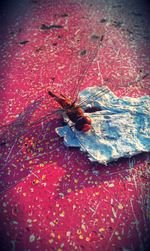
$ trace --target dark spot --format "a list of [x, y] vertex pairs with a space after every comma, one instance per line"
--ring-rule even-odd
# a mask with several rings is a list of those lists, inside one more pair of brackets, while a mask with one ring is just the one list
[[111, 232], [113, 229], [110, 225], [108, 228], [108, 232], [109, 230]]
[[61, 39], [63, 37], [60, 35], [58, 35], [58, 38]]
[[133, 34], [133, 32], [131, 30], [127, 29], [126, 30], [129, 34]]
[[27, 44], [29, 41], [28, 40], [24, 40], [19, 42], [21, 43], [19, 44], [23, 45]]
[[101, 233], [100, 236], [102, 240], [104, 237]]
[[57, 46], [57, 43], [55, 42], [51, 45], [56, 46]]
[[99, 36], [95, 34], [94, 33], [91, 37], [91, 39], [96, 40], [100, 39], [100, 36]]
[[107, 21], [107, 19], [104, 19], [104, 18], [99, 21], [102, 23], [108, 22]]
[[114, 27], [118, 28], [122, 27], [123, 23], [122, 21], [114, 21], [113, 24]]
[[87, 54], [87, 51], [86, 50], [82, 50], [80, 53], [81, 57], [82, 56]]
[[7, 144], [4, 140], [3, 142], [0, 143], [0, 146], [3, 146]]
[[105, 78], [104, 76], [104, 81], [109, 81], [109, 78]]
[[9, 35], [14, 35], [16, 33], [13, 31], [9, 33], [11, 34]]
[[52, 77], [51, 80], [54, 81], [55, 81], [55, 77]]
[[62, 17], [68, 17], [68, 15], [69, 14], [65, 13], [60, 16]]
[[56, 225], [59, 221], [57, 218], [55, 221]]
[[38, 52], [42, 50], [41, 46], [40, 48], [39, 46], [38, 49], [37, 47], [35, 51]]
[[110, 119], [110, 116], [106, 115], [104, 115], [105, 120], [106, 119]]
[[64, 27], [61, 25], [50, 25], [42, 24], [40, 27], [41, 30], [45, 30], [54, 29], [59, 29]]

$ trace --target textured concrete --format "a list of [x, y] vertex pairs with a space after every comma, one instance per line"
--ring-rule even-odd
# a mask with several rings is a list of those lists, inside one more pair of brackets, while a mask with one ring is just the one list
[[0, 188], [1, 192], [0, 205], [0, 228], [1, 250], [52, 251], [72, 251], [76, 250], [83, 251], [125, 251], [148, 250], [150, 222], [149, 171], [149, 154], [138, 155], [130, 159], [126, 158], [110, 164], [106, 167], [99, 164], [93, 164], [88, 161], [86, 154], [82, 153], [77, 149], [66, 148], [54, 129], [62, 123], [61, 114], [56, 113], [59, 107], [47, 94], [47, 87], [58, 94], [68, 95], [74, 100], [77, 96], [78, 92], [86, 87], [107, 85], [118, 97], [126, 96], [139, 97], [149, 93], [149, 57], [150, 53], [148, 28], [149, 23], [148, 14], [148, 6], [141, 1], [121, 1], [117, 0], [103, 1], [75, 1], [71, 0], [59, 1], [21, 0], [5, 4], [1, 13], [0, 78], [0, 123], [0, 159]]

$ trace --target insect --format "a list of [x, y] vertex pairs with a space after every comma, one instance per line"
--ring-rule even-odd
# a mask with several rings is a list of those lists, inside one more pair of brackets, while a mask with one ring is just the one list
[[50, 91], [48, 91], [48, 94], [56, 100], [61, 106], [64, 110], [65, 110], [66, 114], [70, 120], [74, 123], [74, 127], [79, 131], [87, 132], [88, 131], [92, 128], [91, 124], [91, 120], [89, 116], [84, 115], [84, 112], [82, 108], [78, 105], [77, 106], [74, 100], [72, 103], [71, 99], [67, 98], [63, 95], [61, 93], [61, 97], [59, 97], [52, 92]]

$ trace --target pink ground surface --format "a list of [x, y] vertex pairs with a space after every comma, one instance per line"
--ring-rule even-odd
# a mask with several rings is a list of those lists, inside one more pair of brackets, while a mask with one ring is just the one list
[[[119, 97], [125, 96], [138, 97], [149, 94], [149, 46], [148, 21], [146, 5], [139, 1], [127, 1], [111, 0], [106, 2], [102, 0], [96, 1], [69, 1], [23, 0], [6, 5], [1, 16], [1, 35], [0, 56], [1, 60], [0, 71], [0, 113], [1, 117], [0, 150], [0, 189], [1, 193], [0, 202], [0, 228], [1, 250], [26, 251], [32, 250], [51, 251], [93, 251], [98, 250], [115, 251], [148, 250], [150, 222], [149, 171], [149, 154], [142, 154], [131, 158], [122, 159], [110, 164], [106, 167], [96, 163], [90, 163], [86, 156], [77, 149], [69, 149], [64, 146], [62, 140], [55, 133], [56, 126], [60, 126], [62, 122], [61, 116], [54, 113], [59, 107], [47, 94], [47, 87], [58, 94], [69, 95], [74, 101], [79, 91], [87, 87], [96, 85], [100, 86], [106, 85]], [[48, 29], [42, 29], [43, 25], [56, 25]], [[99, 44], [99, 38], [104, 35], [103, 42]]]

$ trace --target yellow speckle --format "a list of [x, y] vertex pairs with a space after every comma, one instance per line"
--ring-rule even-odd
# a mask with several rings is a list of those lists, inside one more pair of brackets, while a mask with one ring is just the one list
[[117, 240], [122, 240], [121, 236], [116, 237], [119, 239]]
[[119, 235], [118, 231], [115, 231], [115, 235], [119, 236], [117, 235]]
[[77, 231], [78, 236], [79, 235], [81, 234], [81, 230], [79, 228]]
[[40, 163], [39, 167], [40, 165], [40, 167], [44, 167], [44, 163]]
[[123, 209], [123, 205], [121, 204], [119, 204], [118, 207], [118, 209]]
[[100, 231], [101, 233], [105, 231], [105, 229], [103, 227], [99, 229], [99, 233]]
[[60, 206], [57, 202], [56, 205], [56, 207], [59, 207]]
[[59, 219], [57, 219], [53, 221], [55, 225], [57, 225], [59, 221], [57, 220]]
[[37, 183], [41, 182], [37, 179], [34, 179], [36, 180], [33, 180], [32, 184], [33, 182], [33, 185], [39, 184]]
[[46, 175], [42, 175], [42, 179], [43, 181], [46, 177]]
[[89, 242], [90, 240], [90, 238], [88, 237], [86, 237], [86, 241]]
[[95, 195], [99, 195], [99, 192], [96, 192]]
[[70, 187], [67, 191], [69, 193], [72, 191]]
[[58, 248], [57, 251], [62, 251], [62, 248]]
[[76, 183], [78, 183], [78, 179], [74, 179], [74, 183], [78, 184]]
[[79, 235], [79, 239], [83, 240], [82, 239], [84, 238], [83, 235]]
[[58, 237], [57, 235], [58, 239], [61, 239], [61, 237], [58, 233]]
[[60, 217], [64, 217], [65, 213], [63, 210], [60, 214]]
[[84, 225], [83, 223], [81, 227], [84, 231], [86, 228], [85, 223]]

